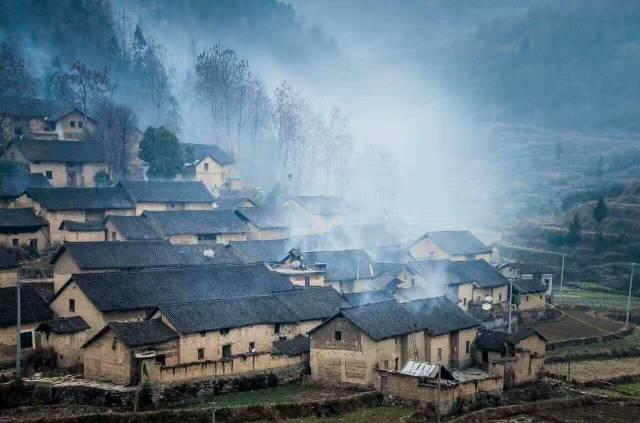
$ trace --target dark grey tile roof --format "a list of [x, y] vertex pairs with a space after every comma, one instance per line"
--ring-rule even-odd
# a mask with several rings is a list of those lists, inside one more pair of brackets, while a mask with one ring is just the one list
[[360, 279], [369, 279], [375, 276], [372, 270], [372, 262], [367, 253], [363, 250], [341, 250], [339, 251], [326, 251], [304, 252], [302, 256], [302, 262], [306, 264], [311, 264], [322, 263], [327, 265], [327, 269], [325, 275], [325, 279], [329, 281], [342, 281], [355, 280], [359, 276]]
[[346, 293], [342, 294], [346, 301], [352, 306], [358, 306], [394, 300], [394, 296], [388, 292], [383, 290], [379, 290], [375, 291], [369, 291], [357, 293]]
[[186, 211], [145, 211], [143, 215], [155, 230], [165, 236], [192, 234], [198, 235], [207, 234], [240, 234], [248, 232], [248, 229], [243, 221], [235, 214], [233, 210], [190, 210]]
[[0, 97], [0, 114], [14, 117], [27, 118], [31, 117], [36, 118], [43, 118], [48, 117], [52, 118], [66, 115], [77, 108], [72, 103], [56, 100], [52, 100], [36, 98], [6, 97]]
[[237, 214], [246, 221], [250, 222], [259, 229], [287, 229], [293, 227], [309, 227], [313, 225], [311, 217], [305, 212], [294, 207], [274, 207], [270, 208], [254, 207], [249, 208], [241, 208], [236, 210]]
[[52, 186], [43, 174], [39, 173], [33, 173], [29, 174], [11, 175], [0, 175], [0, 198], [4, 198], [11, 199], [16, 198], [25, 193], [28, 188], [51, 188]]
[[534, 329], [530, 327], [526, 326], [520, 326], [520, 328], [510, 337], [510, 341], [515, 344], [524, 339], [528, 338], [532, 336], [538, 336], [544, 340], [547, 341], [547, 340], [541, 333]]
[[477, 321], [460, 309], [449, 300], [444, 297], [439, 297], [400, 303], [393, 301], [388, 301], [370, 304], [341, 310], [340, 314], [350, 321], [373, 339], [377, 341], [418, 331], [426, 330], [435, 335], [475, 327], [479, 325]]
[[53, 319], [45, 322], [40, 325], [37, 330], [40, 331], [50, 332], [58, 334], [68, 334], [80, 332], [90, 328], [90, 327], [81, 316], [73, 316], [75, 317], [59, 318]]
[[350, 304], [344, 300], [336, 290], [331, 287], [319, 287], [317, 288], [305, 288], [279, 292], [274, 295], [289, 309], [297, 316], [298, 320], [302, 321], [322, 319], [326, 319], [336, 314], [341, 308], [350, 306]]
[[16, 209], [0, 209], [0, 233], [9, 233], [32, 232], [48, 225], [48, 223], [42, 217], [36, 216], [32, 208], [20, 208]]
[[367, 252], [372, 258], [378, 262], [385, 263], [390, 263], [403, 264], [413, 260], [408, 251], [405, 247], [396, 245], [394, 246], [385, 246], [381, 247], [367, 248]]
[[291, 249], [291, 242], [285, 238], [280, 240], [264, 240], [242, 241], [233, 241], [229, 243], [229, 247], [246, 263], [268, 263], [281, 261], [285, 258]]
[[290, 339], [274, 341], [272, 351], [272, 355], [281, 355], [296, 356], [301, 354], [310, 353], [310, 341], [308, 337], [303, 335], [298, 335], [295, 337]]
[[99, 221], [80, 222], [69, 220], [63, 220], [60, 225], [59, 229], [68, 231], [73, 232], [100, 232], [104, 230], [103, 222]]
[[180, 144], [185, 152], [188, 146], [193, 148], [195, 158], [198, 162], [202, 160], [207, 156], [211, 156], [215, 161], [224, 166], [229, 165], [234, 163], [233, 159], [226, 153], [216, 145], [212, 144], [203, 144], [185, 143]]
[[119, 185], [123, 187], [131, 199], [136, 203], [145, 202], [162, 202], [185, 203], [191, 202], [206, 203], [214, 203], [214, 198], [201, 181], [122, 181]]
[[31, 188], [27, 190], [27, 194], [39, 203], [46, 209], [50, 211], [81, 210], [131, 209], [135, 207], [121, 188], [117, 187], [71, 188]]
[[263, 296], [241, 297], [190, 303], [170, 304], [161, 304], [158, 309], [177, 331], [182, 334], [211, 331], [228, 328], [236, 328], [261, 324], [280, 324], [297, 322], [297, 316], [286, 307], [273, 294]]
[[254, 207], [257, 206], [255, 202], [248, 197], [219, 197], [215, 199], [216, 209], [225, 210], [235, 210], [245, 206], [247, 202], [251, 203]]
[[240, 263], [240, 259], [223, 245], [213, 244], [172, 244], [166, 241], [109, 241], [105, 242], [68, 242], [62, 245], [52, 260], [53, 264], [63, 252], [68, 252], [80, 269], [85, 270], [163, 268], [167, 267], [213, 265], [218, 264], [233, 264]]
[[437, 283], [450, 284], [458, 284], [471, 282], [475, 283], [482, 288], [491, 288], [505, 285], [509, 282], [488, 263], [481, 259], [480, 260], [462, 261], [436, 260], [423, 261], [408, 263], [407, 268], [411, 271], [417, 273]]
[[538, 263], [523, 263], [518, 262], [514, 263], [509, 263], [499, 266], [498, 269], [501, 269], [505, 267], [509, 267], [521, 273], [519, 274], [531, 274], [535, 275], [548, 274], [553, 274], [555, 273], [554, 269], [546, 265]]
[[399, 263], [391, 263], [376, 262], [372, 263], [375, 275], [386, 275], [397, 276], [407, 269], [407, 265]]
[[[25, 284], [21, 284], [21, 321], [23, 324], [46, 321], [53, 318], [53, 314], [46, 303], [36, 292], [33, 288]], [[0, 322], [0, 327], [8, 327], [16, 325], [17, 301], [17, 287], [10, 287], [8, 288], [0, 288]]]
[[118, 232], [128, 241], [147, 240], [160, 240], [162, 238], [149, 223], [147, 219], [141, 216], [122, 216], [110, 215], [105, 218], [105, 223], [110, 222], [114, 225]]
[[477, 337], [475, 343], [477, 349], [492, 351], [505, 353], [507, 348], [507, 343], [511, 335], [508, 332], [492, 330], [482, 328], [478, 330]]
[[96, 307], [99, 311], [107, 311], [153, 309], [160, 304], [193, 302], [235, 297], [265, 295], [294, 288], [287, 277], [270, 272], [264, 264], [256, 265], [233, 265], [144, 271], [73, 275], [72, 279]]
[[547, 291], [546, 285], [538, 278], [534, 277], [533, 279], [516, 279], [512, 282], [514, 290], [522, 294], [533, 293], [539, 293]]
[[296, 202], [309, 212], [320, 215], [330, 215], [347, 214], [348, 208], [343, 199], [338, 196], [318, 195], [316, 196], [295, 196], [290, 199]]
[[17, 263], [14, 258], [13, 254], [12, 254], [1, 248], [0, 249], [0, 270], [16, 269], [18, 267]]
[[433, 232], [428, 232], [419, 239], [428, 238], [450, 255], [466, 255], [486, 253], [490, 253], [491, 249], [483, 243], [469, 231], [435, 231]]
[[101, 142], [95, 141], [70, 141], [48, 140], [19, 139], [11, 142], [24, 156], [30, 162], [78, 163], [105, 163], [105, 154], [104, 147]]
[[[168, 326], [159, 319], [150, 320], [137, 322], [110, 322], [107, 327], [112, 330], [121, 341], [128, 347], [137, 347], [149, 345], [156, 345], [179, 338], [178, 335]], [[91, 342], [90, 340], [87, 345]]]

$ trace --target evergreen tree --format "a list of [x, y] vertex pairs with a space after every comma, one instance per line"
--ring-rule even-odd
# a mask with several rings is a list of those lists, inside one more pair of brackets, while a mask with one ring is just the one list
[[138, 22], [134, 31], [133, 39], [131, 49], [131, 57], [134, 68], [141, 68], [148, 48], [148, 43], [142, 31], [141, 22]]
[[600, 197], [596, 205], [593, 210], [593, 216], [594, 218], [598, 223], [599, 224], [606, 218], [608, 210], [606, 204], [603, 197]]
[[576, 245], [580, 240], [582, 236], [581, 231], [582, 230], [579, 218], [578, 213], [575, 213], [573, 220], [569, 225], [568, 232], [566, 236], [566, 244], [572, 247]]
[[181, 147], [176, 136], [164, 127], [155, 128], [153, 127], [148, 127], [140, 144], [139, 158], [145, 161], [150, 166], [146, 174], [150, 177], [156, 177], [172, 179], [182, 170], [184, 163]]

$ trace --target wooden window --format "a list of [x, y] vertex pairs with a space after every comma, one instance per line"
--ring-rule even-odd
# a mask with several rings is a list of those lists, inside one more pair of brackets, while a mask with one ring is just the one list
[[342, 341], [342, 332], [340, 331], [335, 331], [334, 334], [334, 340], [337, 341]]
[[206, 332], [205, 331], [201, 331], [200, 334], [201, 337], [205, 337], [206, 336]]
[[230, 344], [226, 344], [228, 345], [223, 345], [222, 350], [223, 359], [224, 358], [230, 358], [232, 354], [232, 345]]
[[71, 128], [75, 128], [76, 126], [76, 122], [74, 121], [70, 121], [70, 126]]
[[111, 346], [113, 351], [115, 351], [117, 347], [117, 339], [115, 336], [112, 340], [112, 346]]
[[466, 341], [465, 346], [465, 352], [468, 354], [470, 351], [470, 341]]
[[45, 171], [45, 173], [46, 179], [50, 180], [53, 179], [53, 175], [51, 170], [49, 170]]
[[255, 342], [250, 342], [249, 345], [249, 351], [250, 353], [255, 352]]
[[29, 349], [33, 348], [33, 332], [29, 331], [30, 332], [21, 332], [20, 335], [21, 348], [24, 349]]
[[75, 299], [69, 299], [68, 304], [69, 313], [70, 312], [75, 312], [76, 310], [75, 303]]
[[280, 333], [281, 325], [278, 323], [277, 322], [274, 326], [274, 334], [278, 334]]
[[437, 351], [438, 360], [442, 360], [442, 348], [438, 348]]
[[[198, 349], [197, 350], [197, 359], [199, 360], [203, 360], [205, 356], [204, 354], [205, 352], [204, 348], [200, 348]], [[223, 346], [223, 350], [224, 352], [224, 348]]]

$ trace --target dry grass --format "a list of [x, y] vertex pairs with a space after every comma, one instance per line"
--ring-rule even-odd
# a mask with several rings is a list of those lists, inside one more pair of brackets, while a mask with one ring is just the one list
[[[577, 382], [582, 383], [599, 380], [605, 380], [625, 376], [640, 375], [640, 357], [607, 360], [596, 360], [576, 362], [571, 363], [571, 379]], [[554, 363], [545, 366], [546, 370], [553, 375], [558, 376], [566, 377], [568, 373], [568, 363]]]

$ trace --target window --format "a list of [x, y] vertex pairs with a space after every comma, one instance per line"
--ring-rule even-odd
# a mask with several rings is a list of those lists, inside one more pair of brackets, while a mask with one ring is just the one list
[[342, 335], [341, 331], [335, 331], [334, 334], [334, 340], [337, 341], [342, 341]]
[[51, 180], [53, 177], [52, 171], [51, 170], [47, 170], [46, 172], [45, 170], [45, 175], [48, 180]]
[[470, 351], [470, 341], [466, 341], [465, 346], [465, 352], [468, 354]]
[[311, 285], [311, 280], [310, 276], [305, 276], [305, 287], [310, 287]]
[[56, 123], [51, 121], [48, 121], [45, 130], [50, 132], [55, 131], [56, 127]]
[[21, 348], [24, 349], [28, 349], [33, 348], [33, 332], [29, 331], [30, 332], [21, 332], [20, 335]]
[[416, 283], [414, 282], [416, 282], [414, 277], [411, 277], [411, 287], [415, 287]]
[[83, 128], [83, 122], [81, 121], [76, 122], [78, 123], [78, 128]]
[[166, 356], [164, 355], [157, 355], [155, 358], [155, 361], [163, 366], [167, 365], [166, 364]]
[[15, 238], [13, 239], [12, 240], [12, 246], [14, 247], [18, 247], [19, 245], [19, 240]]
[[482, 350], [482, 361], [484, 362], [488, 362], [488, 351], [484, 350], [483, 352]]
[[526, 295], [525, 297], [525, 301], [528, 302], [529, 300], [529, 295]]
[[255, 342], [250, 342], [249, 345], [249, 352], [251, 353], [255, 352]]
[[36, 239], [30, 239], [29, 244], [31, 249], [33, 250], [37, 250], [38, 248], [38, 240]]
[[438, 348], [437, 351], [438, 360], [442, 360], [442, 348]]
[[384, 360], [383, 363], [383, 368], [386, 370], [388, 370], [389, 366], [389, 364], [388, 360]]
[[226, 344], [228, 345], [223, 345], [222, 350], [223, 359], [224, 358], [230, 358], [232, 354], [232, 345], [230, 344]]
[[280, 332], [281, 325], [279, 324], [275, 324], [274, 327], [274, 334], [279, 334]]
[[220, 329], [220, 335], [228, 335], [230, 331], [230, 329], [228, 328], [222, 328], [224, 329]]
[[467, 298], [463, 298], [463, 305], [466, 306], [467, 304]]
[[279, 339], [280, 341], [284, 341], [287, 340], [287, 336], [280, 336]]
[[399, 358], [396, 357], [395, 360], [395, 370], [398, 371], [399, 369]]
[[205, 337], [206, 336], [206, 332], [205, 331], [201, 331], [200, 334], [201, 337]]
[[499, 293], [498, 298], [499, 302], [502, 302], [502, 293]]
[[174, 203], [170, 203], [170, 208], [173, 209], [175, 208], [175, 204]]
[[543, 298], [543, 295], [541, 295], [543, 294], [539, 295], [540, 300], [544, 299]]
[[208, 163], [204, 163], [204, 170], [207, 171], [209, 170], [209, 165]]
[[75, 312], [76, 307], [75, 306], [75, 299], [69, 299], [68, 305], [69, 311], [70, 312]]
[[476, 300], [478, 301], [476, 302], [481, 302], [481, 296], [477, 296]]
[[117, 339], [115, 336], [112, 340], [112, 346], [111, 346], [113, 351], [115, 351], [117, 347]]
[[[199, 360], [203, 360], [205, 356], [204, 353], [205, 352], [204, 348], [200, 348], [198, 349], [197, 350], [197, 359]], [[224, 352], [224, 348], [223, 346], [223, 350]]]
[[75, 128], [76, 126], [76, 122], [74, 121], [70, 121], [70, 126], [71, 128]]

